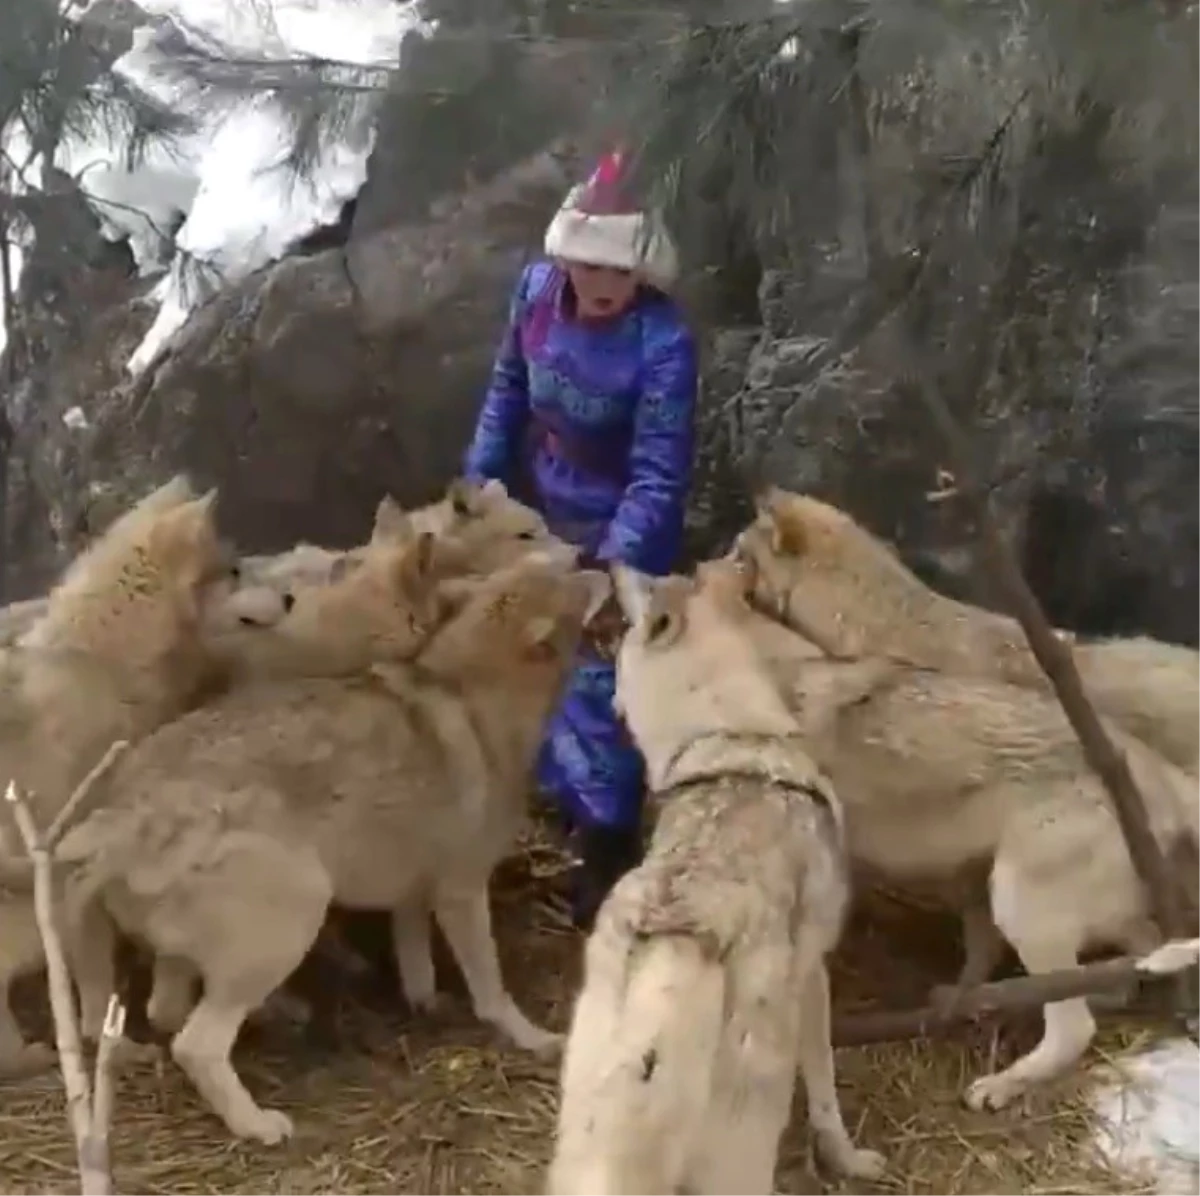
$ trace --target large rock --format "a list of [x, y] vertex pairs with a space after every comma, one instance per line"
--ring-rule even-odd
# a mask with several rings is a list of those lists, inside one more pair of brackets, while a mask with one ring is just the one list
[[[50, 508], [47, 530], [65, 551], [141, 493], [178, 470], [188, 470], [200, 485], [220, 485], [220, 520], [246, 551], [273, 551], [301, 539], [347, 545], [365, 536], [374, 505], [386, 490], [408, 504], [430, 500], [459, 468], [515, 279], [573, 176], [574, 162], [568, 152], [548, 149], [442, 207], [433, 217], [355, 237], [342, 247], [274, 263], [211, 301], [191, 319], [183, 335], [149, 372], [132, 384], [119, 373], [147, 318], [136, 298], [108, 312], [80, 353], [65, 353], [36, 401], [39, 437], [29, 439], [39, 469], [58, 481], [44, 488]], [[87, 427], [69, 427], [61, 417], [73, 407], [81, 407]]]

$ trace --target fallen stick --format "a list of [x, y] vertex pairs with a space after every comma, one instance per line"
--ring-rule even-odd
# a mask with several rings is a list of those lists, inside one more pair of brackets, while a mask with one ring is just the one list
[[1142, 958], [1123, 957], [1075, 968], [993, 982], [961, 990], [951, 985], [934, 990], [929, 1004], [915, 1009], [849, 1012], [834, 1016], [832, 1034], [834, 1046], [856, 1046], [937, 1035], [959, 1024], [998, 1014], [1024, 1011], [1073, 997], [1097, 995], [1120, 990], [1149, 978], [1174, 975], [1196, 965], [1200, 955], [1200, 940], [1175, 940]]

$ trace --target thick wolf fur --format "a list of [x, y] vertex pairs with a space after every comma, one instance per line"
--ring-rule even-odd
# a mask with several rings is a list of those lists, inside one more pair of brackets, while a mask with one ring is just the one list
[[537, 512], [511, 497], [498, 479], [479, 483], [460, 478], [451, 483], [444, 497], [422, 508], [407, 512], [390, 496], [383, 497], [377, 508], [368, 545], [340, 551], [300, 542], [288, 552], [275, 556], [246, 557], [243, 562], [249, 579], [276, 586], [289, 585], [302, 589], [327, 584], [362, 563], [369, 548], [407, 542], [414, 534], [429, 533], [456, 545], [470, 564], [470, 571], [482, 575], [507, 566], [522, 553], [560, 544]]
[[564, 1060], [556, 1149], [546, 1188], [551, 1193], [771, 1193], [780, 1135], [789, 1119], [797, 1065], [807, 1086], [810, 1120], [824, 1155], [844, 1174], [874, 1179], [885, 1166], [881, 1155], [854, 1147], [844, 1127], [835, 1091], [826, 956], [839, 938], [848, 897], [836, 796], [797, 740], [797, 725], [781, 702], [740, 625], [749, 610], [731, 588], [673, 578], [655, 584], [644, 610], [627, 610], [633, 622], [618, 655], [618, 704], [644, 756], [661, 813], [646, 862], [619, 882], [602, 907], [586, 950], [584, 986], [575, 1007]]
[[372, 676], [245, 686], [161, 729], [132, 749], [111, 773], [110, 802], [65, 835], [57, 855], [69, 867], [63, 904], [70, 911], [75, 975], [81, 989], [110, 990], [112, 922], [165, 958], [181, 961], [204, 978], [204, 994], [171, 1044], [174, 1057], [234, 1134], [272, 1143], [291, 1132], [289, 1118], [255, 1104], [229, 1063], [229, 1051], [245, 1016], [284, 981], [313, 943], [331, 899], [351, 908], [392, 909], [401, 979], [412, 1005], [429, 1006], [435, 999], [428, 916], [432, 909], [463, 969], [476, 1011], [526, 1049], [548, 1049], [558, 1038], [530, 1022], [516, 1006], [501, 979], [490, 921], [487, 886], [493, 866], [509, 848], [524, 815], [527, 781], [545, 721], [569, 670], [588, 608], [607, 592], [606, 577], [572, 571], [561, 558], [531, 556], [471, 586], [458, 610], [412, 665], [380, 666]]
[[[861, 670], [816, 668], [805, 671], [809, 687], [807, 702], [802, 706], [796, 679], [809, 663], [830, 660], [821, 648], [776, 620], [754, 608], [745, 622], [746, 632], [772, 675], [783, 687], [785, 697], [794, 713], [838, 710], [845, 699], [855, 700], [861, 693], [864, 682], [889, 676], [893, 666], [883, 658], [874, 658]], [[1002, 960], [1006, 943], [992, 921], [988, 891], [988, 864], [972, 863], [955, 873], [920, 879], [906, 878], [906, 888], [938, 901], [959, 915], [962, 921], [964, 960], [957, 982], [961, 987], [972, 987], [989, 979]], [[856, 860], [856, 885], [878, 883], [880, 875]], [[711, 563], [699, 566], [700, 571], [725, 566]]]
[[[247, 592], [287, 598], [287, 615], [260, 619], [244, 618], [211, 644], [227, 670], [227, 686], [270, 680], [352, 676], [368, 672], [373, 666], [411, 660], [445, 620], [454, 590], [451, 579], [488, 574], [536, 551], [575, 556], [564, 543], [549, 533], [539, 515], [509, 497], [498, 483], [453, 482], [443, 500], [409, 516], [387, 498], [381, 503], [370, 543], [343, 554], [306, 545], [242, 572], [253, 584]], [[183, 961], [157, 958], [149, 1014], [161, 1031], [178, 1031], [193, 1005], [196, 975]], [[348, 947], [338, 953], [348, 961]]]
[[[514, 526], [488, 522], [486, 514], [471, 519], [491, 528], [492, 540], [481, 554], [471, 534], [464, 545], [459, 524], [443, 523], [441, 532], [415, 531], [417, 521], [398, 516], [391, 522], [387, 537], [378, 537], [358, 552], [352, 567], [331, 570], [327, 582], [291, 588], [294, 604], [284, 618], [250, 628], [238, 627], [221, 641], [233, 684], [366, 675], [375, 666], [411, 661], [448, 617], [467, 577], [471, 577], [482, 557], [486, 565], [514, 564], [529, 554], [529, 544]], [[149, 1014], [163, 1031], [178, 1031], [192, 1005], [195, 974], [179, 961], [157, 960]], [[550, 535], [537, 539], [538, 550], [573, 561], [575, 552]], [[260, 579], [280, 584], [287, 574], [259, 575]], [[339, 952], [345, 963], [353, 957], [348, 948]]]
[[[925, 585], [900, 560], [893, 550], [840, 510], [808, 496], [772, 489], [760, 499], [757, 518], [739, 539], [735, 552], [753, 569], [756, 601], [836, 657], [891, 656], [917, 665], [965, 675], [987, 677], [1049, 692], [1049, 684], [1028, 647], [1021, 628], [1013, 619], [943, 596]], [[1195, 650], [1142, 637], [1074, 644], [1073, 652], [1086, 690], [1100, 711], [1194, 777], [1200, 773], [1200, 655]]]
[[[899, 881], [950, 879], [987, 869], [991, 917], [1030, 974], [1075, 966], [1081, 948], [1101, 944], [1141, 952], [1159, 942], [1148, 904], [1105, 789], [1089, 768], [1075, 734], [1055, 700], [1005, 682], [947, 674], [881, 658], [838, 660], [816, 655], [808, 644], [789, 654], [777, 635], [770, 636], [763, 658], [804, 732], [806, 746], [837, 788], [845, 812], [848, 848], [855, 861]], [[1096, 1028], [1084, 998], [1045, 1006], [1046, 1032], [1037, 1047], [1003, 1071], [979, 1079], [966, 1090], [971, 1106], [1000, 1108], [1029, 1087], [1064, 1071], [1083, 1054]], [[1193, 853], [1200, 838], [1200, 808], [1194, 779], [1112, 724], [1107, 730], [1120, 747], [1147, 802], [1152, 831], [1168, 856]]]
[[[211, 515], [213, 494], [196, 497], [184, 478], [175, 478], [122, 516], [69, 568], [47, 602], [43, 616], [16, 646], [0, 651], [0, 746], [8, 773], [21, 787], [40, 826], [47, 825], [85, 774], [115, 739], [135, 740], [188, 707], [212, 682], [212, 661], [203, 645], [209, 632], [226, 624], [239, 597], [233, 578], [235, 562], [217, 538]], [[4, 894], [0, 936], [0, 990], [6, 997], [12, 978], [41, 966], [43, 955], [29, 894]], [[14, 1076], [52, 1065], [54, 1056], [47, 1048], [23, 1043], [6, 999], [0, 1010], [0, 1075]]]

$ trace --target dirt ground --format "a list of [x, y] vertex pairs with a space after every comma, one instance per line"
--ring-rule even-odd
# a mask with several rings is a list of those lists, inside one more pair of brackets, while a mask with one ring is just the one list
[[[312, 1035], [281, 1023], [243, 1034], [234, 1059], [255, 1097], [292, 1115], [297, 1136], [276, 1149], [233, 1143], [169, 1061], [128, 1069], [118, 1083], [112, 1147], [116, 1191], [151, 1193], [537, 1193], [552, 1142], [557, 1068], [509, 1049], [472, 1020], [457, 974], [441, 968], [448, 1004], [436, 1017], [410, 1017], [390, 986], [338, 978], [337, 1043], [315, 1046]], [[839, 1083], [848, 1124], [859, 1142], [887, 1153], [891, 1167], [880, 1193], [1129, 1193], [1154, 1190], [1143, 1177], [1112, 1173], [1089, 1149], [1092, 1121], [1077, 1084], [1066, 1082], [1003, 1114], [973, 1114], [962, 1107], [958, 1095], [968, 1080], [1031, 1043], [1037, 1018], [1004, 1034], [974, 1026], [951, 1041], [896, 1044], [838, 1051]], [[578, 977], [580, 940], [567, 923], [560, 893], [563, 858], [540, 837], [503, 868], [496, 885], [497, 915], [505, 973], [525, 1010], [555, 1027], [565, 1026]], [[834, 973], [834, 998], [839, 1009], [864, 1003], [915, 1004], [931, 983], [951, 978], [956, 962], [955, 925], [942, 916], [873, 898], [854, 916]], [[0, 1191], [35, 1193], [79, 1191], [60, 1083], [47, 1077], [0, 1087]], [[784, 1141], [777, 1182], [781, 1193], [837, 1191], [811, 1169], [800, 1091], [795, 1120]], [[1102, 1052], [1128, 1046], [1128, 1033], [1105, 1031]]]

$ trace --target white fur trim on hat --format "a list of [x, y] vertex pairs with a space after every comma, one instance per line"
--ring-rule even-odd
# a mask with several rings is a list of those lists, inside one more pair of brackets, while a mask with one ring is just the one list
[[573, 204], [582, 188], [574, 188], [548, 227], [543, 244], [546, 255], [567, 261], [634, 271], [652, 286], [665, 291], [670, 290], [676, 280], [678, 272], [677, 252], [669, 236], [657, 221], [652, 221], [647, 229], [647, 217], [642, 213], [596, 215], [581, 211]]

